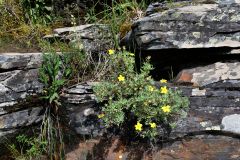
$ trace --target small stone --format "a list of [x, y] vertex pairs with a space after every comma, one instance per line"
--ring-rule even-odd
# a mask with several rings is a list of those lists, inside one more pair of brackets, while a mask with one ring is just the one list
[[231, 157], [232, 159], [236, 159], [240, 157], [240, 155], [232, 155]]
[[175, 80], [176, 83], [188, 83], [192, 84], [191, 79], [192, 81], [192, 74], [188, 72], [187, 73], [184, 69], [182, 72], [180, 72]]
[[206, 127], [208, 123], [209, 122], [200, 122], [200, 124], [202, 127]]
[[201, 90], [199, 88], [195, 88], [193, 89], [192, 90], [192, 96], [205, 96], [206, 94], [206, 90], [205, 89]]
[[230, 115], [223, 117], [222, 121], [221, 125], [222, 124], [224, 132], [225, 131], [227, 131], [235, 133], [240, 134], [240, 114], [234, 114]]
[[204, 130], [215, 130], [218, 131], [216, 130], [221, 130], [220, 126], [210, 126], [212, 127], [208, 127]]
[[95, 113], [93, 108], [88, 108], [84, 110], [84, 116], [94, 115], [93, 114]]

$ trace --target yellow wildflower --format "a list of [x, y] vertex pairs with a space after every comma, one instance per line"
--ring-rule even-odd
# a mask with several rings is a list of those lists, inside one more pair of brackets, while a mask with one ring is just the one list
[[152, 128], [156, 128], [156, 123], [152, 122], [154, 123], [149, 123], [150, 127]]
[[162, 95], [163, 94], [167, 94], [168, 92], [168, 90], [166, 86], [160, 88], [161, 90]]
[[148, 90], [152, 92], [154, 91], [154, 87], [152, 86], [148, 86]]
[[118, 76], [118, 81], [124, 81], [125, 79], [125, 77], [121, 75]]
[[115, 53], [115, 50], [111, 49], [109, 49], [108, 52], [109, 55], [111, 55]]
[[135, 130], [138, 131], [142, 131], [142, 124], [138, 121], [136, 125], [135, 126]]
[[99, 114], [98, 117], [99, 119], [104, 117], [105, 115], [102, 113], [103, 114]]
[[164, 113], [168, 113], [171, 112], [171, 109], [169, 105], [164, 105], [166, 106], [162, 106], [161, 108]]
[[167, 80], [166, 79], [162, 79], [161, 78], [160, 83], [167, 83]]

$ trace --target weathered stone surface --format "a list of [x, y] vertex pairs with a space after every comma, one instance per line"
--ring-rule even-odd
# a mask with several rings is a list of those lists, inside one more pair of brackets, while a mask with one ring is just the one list
[[11, 113], [6, 115], [1, 116], [0, 119], [0, 128], [1, 130], [5, 130], [15, 128], [27, 126], [31, 125], [31, 124], [39, 122], [42, 118], [41, 113], [42, 108], [33, 108], [29, 109], [16, 112]]
[[118, 137], [95, 139], [83, 142], [84, 141], [80, 141], [70, 152], [67, 152], [66, 158], [67, 160], [84, 159], [83, 155], [87, 155], [93, 159], [100, 160], [119, 160], [124, 159], [139, 160], [141, 159], [148, 160], [205, 160], [211, 159], [212, 160], [231, 160], [229, 159], [238, 160], [240, 157], [240, 149], [239, 151], [240, 144], [240, 140], [237, 138], [224, 136], [204, 135], [198, 135], [194, 136], [191, 136], [169, 142], [163, 142], [160, 147], [158, 144], [154, 144], [154, 149], [144, 143], [138, 142], [131, 143], [127, 143], [124, 138]]
[[13, 70], [22, 69], [36, 68], [40, 67], [42, 60], [42, 53], [1, 53], [0, 56], [0, 70], [6, 70], [15, 69]]
[[69, 88], [63, 96], [67, 112], [67, 116], [68, 116], [70, 121], [70, 125], [76, 132], [77, 133], [83, 135], [91, 135], [95, 136], [100, 135], [103, 133], [100, 127], [99, 119], [97, 117], [99, 111], [99, 107], [97, 104], [95, 95], [93, 94], [92, 85], [96, 84], [97, 83], [88, 82], [80, 84], [79, 84], [73, 87]]
[[[40, 122], [42, 118], [41, 107], [38, 107], [38, 104], [29, 104], [24, 102], [28, 96], [34, 95], [40, 92], [43, 86], [38, 80], [38, 70], [41, 65], [42, 59], [42, 53], [4, 53], [0, 55], [0, 140], [3, 136], [7, 136], [16, 132], [19, 128], [23, 128]], [[34, 103], [34, 101], [31, 102]]]
[[[206, 132], [210, 130], [216, 130], [220, 132], [224, 132], [227, 131], [236, 134], [240, 134], [237, 130], [232, 130], [226, 129], [227, 126], [223, 127], [226, 121], [224, 117], [234, 114], [240, 114], [240, 84], [238, 79], [230, 85], [230, 81], [228, 81], [226, 85], [221, 81], [215, 82], [211, 80], [211, 84], [206, 85], [203, 87], [199, 88], [188, 86], [179, 86], [185, 96], [189, 97], [190, 103], [190, 108], [185, 119], [179, 120], [177, 123], [177, 127], [172, 130], [170, 134], [171, 138], [181, 137], [189, 134], [201, 132]], [[69, 119], [69, 123], [74, 130], [79, 134], [84, 135], [101, 135], [103, 132], [100, 121], [97, 117], [99, 113], [100, 109], [96, 102], [96, 98], [91, 87], [96, 83], [82, 83], [67, 89], [62, 95], [62, 99], [66, 108], [66, 114]], [[0, 115], [1, 123], [0, 130], [8, 128], [7, 132], [14, 131], [20, 126], [29, 125], [39, 122], [41, 120], [40, 109], [35, 110], [21, 109], [14, 111], [14, 109], [18, 100], [25, 98], [25, 96], [16, 98], [16, 100], [7, 94], [8, 93], [17, 92], [14, 94], [22, 93], [25, 89], [28, 90], [31, 88], [23, 87], [22, 86], [26, 80], [18, 81], [11, 83], [6, 82], [11, 81], [11, 76], [15, 74], [9, 74], [10, 76], [6, 78], [0, 87], [2, 87], [2, 96], [1, 117]], [[7, 83], [10, 86], [6, 88]], [[26, 97], [29, 93], [26, 91]], [[18, 79], [22, 77], [19, 75]], [[236, 68], [238, 67], [232, 64]], [[207, 78], [205, 78], [206, 82]]]
[[217, 63], [205, 66], [193, 68], [191, 69], [185, 69], [180, 72], [175, 80], [176, 83], [181, 83], [185, 84], [187, 83], [195, 85], [193, 86], [198, 86], [202, 87], [207, 85], [212, 84], [216, 82], [223, 81], [236, 80], [240, 80], [240, 62], [224, 63], [219, 62]]
[[[175, 128], [170, 132], [171, 137], [181, 137], [185, 135], [203, 132], [213, 131], [217, 131], [219, 133], [224, 133], [225, 131], [229, 132], [233, 134], [240, 134], [237, 128], [232, 130], [228, 129], [231, 128], [229, 119], [225, 119], [229, 116], [233, 118], [232, 119], [238, 120], [236, 118], [229, 115], [240, 114], [240, 94], [238, 90], [234, 90], [226, 88], [205, 88], [199, 89], [201, 88], [184, 87], [180, 87], [180, 88], [185, 96], [189, 97], [190, 103], [190, 108], [188, 112], [187, 117], [178, 121]], [[234, 126], [239, 125], [237, 121]], [[228, 125], [224, 127], [223, 123], [225, 126], [228, 121]]]
[[240, 46], [240, 34], [239, 30], [240, 24], [238, 23], [240, 20], [239, 12], [240, 12], [238, 3], [232, 3], [227, 5], [223, 4], [205, 4], [181, 7], [170, 9], [160, 13], [156, 13], [138, 20], [133, 24], [132, 29], [131, 35], [126, 45], [134, 43], [136, 48], [144, 51], [149, 50], [170, 49], [174, 48], [178, 49], [195, 48], [229, 47], [235, 48]]
[[[96, 83], [87, 83], [79, 84], [66, 90], [62, 95], [63, 106], [66, 110], [65, 109], [65, 114], [69, 120], [69, 125], [75, 130], [77, 134], [86, 135], [95, 135], [93, 136], [101, 135], [102, 133], [97, 115], [99, 111], [98, 107], [96, 104], [96, 99], [94, 95], [93, 96], [92, 85]], [[5, 136], [9, 136], [19, 131], [23, 128], [36, 124], [42, 121], [44, 111], [42, 107], [41, 101], [36, 97], [31, 97], [27, 100], [23, 100], [30, 95], [26, 93], [26, 96], [22, 97], [15, 97], [17, 101], [13, 101], [1, 103], [0, 118], [0, 140]], [[5, 101], [7, 96], [4, 98], [3, 95], [0, 95], [0, 99], [2, 96]], [[11, 96], [10, 98], [7, 100], [11, 100]]]
[[233, 114], [231, 115], [225, 116], [222, 120], [222, 122], [223, 130], [226, 131], [237, 133], [240, 133], [240, 114]]
[[38, 107], [34, 108], [31, 108], [19, 111], [15, 111], [15, 112], [3, 115], [0, 116], [0, 140], [2, 140], [3, 136], [7, 136], [14, 133], [15, 132], [20, 129], [26, 127], [39, 123], [42, 120], [43, 116], [41, 110], [42, 112], [42, 108]]
[[[200, 87], [184, 86], [177, 86], [182, 90], [184, 95], [190, 98], [190, 108], [187, 114], [187, 117], [178, 121], [176, 127], [170, 132], [170, 138], [183, 137], [190, 134], [204, 133], [207, 134], [212, 132], [216, 132], [220, 134], [227, 133], [240, 135], [238, 119], [240, 114], [240, 81], [238, 76], [239, 68], [239, 62], [230, 62], [228, 63], [218, 63], [210, 65], [206, 67], [201, 67], [193, 71], [199, 73], [197, 79], [194, 74], [189, 76], [183, 80], [193, 79], [194, 77]], [[37, 81], [37, 68], [31, 67], [26, 67], [36, 62], [29, 62], [24, 65], [17, 64], [19, 66], [15, 71], [14, 67], [5, 67], [5, 69], [1, 70], [0, 77], [0, 138], [3, 136], [7, 136], [17, 131], [23, 127], [27, 127], [40, 122], [42, 118], [42, 108], [34, 106], [26, 106], [30, 108], [22, 108], [18, 106], [20, 100], [22, 100], [33, 93], [37, 93], [41, 87], [38, 86], [42, 85]], [[96, 98], [91, 87], [96, 83], [82, 83], [69, 88], [62, 95], [63, 104], [66, 108], [66, 114], [69, 119], [69, 125], [75, 130], [77, 134], [98, 136], [103, 134], [104, 130], [101, 125], [101, 123], [97, 116], [100, 110], [99, 106], [96, 102]], [[211, 76], [207, 76], [209, 67], [215, 68], [211, 75], [220, 76], [217, 80], [212, 80]], [[235, 123], [231, 123], [232, 119], [236, 121]], [[33, 105], [38, 104], [33, 101]], [[8, 66], [12, 65], [4, 65]]]
[[[226, 116], [234, 114], [240, 114], [240, 94], [239, 92], [240, 86], [236, 86], [235, 90], [232, 90], [232, 88], [222, 87], [224, 88], [219, 87], [211, 88], [207, 87], [203, 88], [199, 88], [188, 86], [181, 86], [177, 87], [172, 88], [178, 88], [182, 90], [184, 95], [188, 97], [190, 101], [190, 108], [187, 113], [187, 117], [176, 122], [176, 128], [172, 129], [170, 136], [171, 138], [182, 137], [189, 134], [197, 133], [201, 132], [218, 131], [219, 133], [227, 131], [226, 127], [224, 128], [222, 123], [223, 119], [226, 119]], [[82, 134], [102, 133], [101, 130], [97, 116], [100, 106], [96, 105], [96, 101], [95, 96], [92, 95], [90, 87], [93, 84], [82, 84], [78, 86], [68, 89], [72, 91], [78, 88], [81, 90], [71, 94], [66, 94], [65, 97], [68, 102], [68, 106], [67, 108], [69, 112], [72, 127], [76, 130], [77, 133]], [[230, 132], [234, 134], [240, 134], [237, 130], [231, 130]], [[86, 87], [84, 92], [84, 86]]]
[[158, 159], [160, 157], [163, 159], [169, 160], [178, 159], [193, 159], [197, 160], [206, 159], [219, 159], [217, 160], [226, 159], [239, 159], [240, 155], [240, 150], [235, 148], [235, 147], [239, 147], [240, 143], [239, 139], [230, 137], [223, 136], [201, 135], [199, 136], [191, 137], [184, 139], [180, 141], [176, 141], [160, 150], [154, 155], [154, 158]]
[[111, 34], [110, 29], [107, 25], [99, 24], [89, 24], [85, 25], [76, 26], [72, 27], [60, 28], [54, 30], [55, 34], [51, 35], [45, 36], [45, 39], [53, 40], [55, 39], [59, 39], [65, 42], [68, 42], [74, 46], [74, 47], [85, 50], [88, 53], [99, 53], [104, 52], [113, 47], [112, 35]]
[[38, 69], [41, 65], [42, 59], [42, 54], [40, 53], [5, 53], [0, 55], [0, 110], [0, 115], [2, 114], [6, 114], [8, 109], [7, 108], [14, 104], [18, 101], [22, 99], [24, 99], [29, 95], [31, 95], [40, 92], [43, 86], [42, 85], [38, 80]]
[[[42, 59], [42, 54], [38, 53], [29, 54], [11, 53], [0, 54], [0, 138], [5, 135], [6, 136], [10, 134], [14, 133], [20, 129], [35, 124], [37, 124], [41, 121], [43, 112], [41, 102], [33, 96], [41, 92], [43, 86], [38, 80], [38, 70], [41, 65]], [[98, 125], [96, 102], [96, 100], [92, 90], [92, 86], [94, 83], [90, 83], [79, 84], [66, 90], [64, 94], [62, 95], [62, 99], [68, 107], [66, 107], [67, 114], [70, 120], [70, 123], [76, 131], [80, 134], [99, 134], [98, 127], [95, 126]]]
[[[160, 2], [156, 2], [149, 5], [146, 11], [146, 16], [148, 16], [155, 13], [162, 12], [171, 8], [175, 8], [181, 6], [186, 6], [191, 4], [191, 1], [183, 0], [173, 0], [172, 2], [174, 3], [170, 3], [166, 1]], [[200, 1], [201, 0], [197, 0], [199, 1]], [[199, 3], [201, 2], [197, 2]]]

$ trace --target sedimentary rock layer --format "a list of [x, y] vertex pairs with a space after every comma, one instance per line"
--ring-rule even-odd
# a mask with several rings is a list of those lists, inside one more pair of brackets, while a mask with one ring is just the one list
[[240, 5], [237, 3], [233, 3], [231, 4], [202, 4], [179, 7], [173, 9], [169, 9], [165, 11], [152, 14], [148, 16], [138, 20], [133, 24], [129, 39], [127, 41], [127, 45], [134, 43], [134, 47], [141, 50], [150, 50], [169, 49], [204, 48], [227, 47], [236, 48], [240, 47], [240, 34], [239, 30], [240, 26], [239, 22], [240, 20]]

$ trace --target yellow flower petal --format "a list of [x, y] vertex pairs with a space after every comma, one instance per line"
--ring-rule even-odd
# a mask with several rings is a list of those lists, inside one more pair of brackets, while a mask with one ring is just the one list
[[159, 91], [163, 94], [167, 94], [168, 92], [168, 90], [166, 86], [160, 88], [161, 91]]
[[149, 123], [150, 127], [152, 128], [156, 128], [156, 123], [152, 122], [154, 123]]
[[99, 119], [104, 117], [105, 115], [102, 113], [103, 114], [99, 114], [98, 117]]
[[154, 91], [154, 87], [152, 86], [148, 86], [148, 90], [152, 92]]
[[138, 131], [142, 131], [142, 124], [138, 121], [136, 125], [135, 126], [135, 130]]
[[118, 76], [118, 81], [124, 81], [125, 79], [125, 77], [121, 75]]
[[171, 112], [171, 107], [168, 105], [164, 106], [161, 107], [161, 108], [164, 113], [168, 113]]
[[166, 79], [162, 79], [161, 78], [160, 83], [167, 83], [167, 80]]
[[111, 49], [109, 49], [108, 52], [109, 55], [111, 55], [115, 53], [115, 50]]

